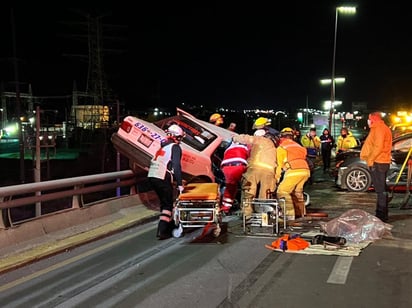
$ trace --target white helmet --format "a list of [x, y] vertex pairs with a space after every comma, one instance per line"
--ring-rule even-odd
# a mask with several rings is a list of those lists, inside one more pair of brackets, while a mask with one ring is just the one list
[[175, 124], [172, 124], [166, 131], [166, 133], [176, 137], [183, 137], [184, 135], [184, 133], [181, 127]]
[[264, 136], [266, 133], [267, 132], [263, 129], [259, 129], [254, 132], [254, 136]]

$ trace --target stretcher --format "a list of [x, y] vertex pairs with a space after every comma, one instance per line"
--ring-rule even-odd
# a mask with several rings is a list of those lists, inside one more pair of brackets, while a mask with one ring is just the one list
[[213, 236], [219, 236], [221, 231], [221, 226], [222, 216], [220, 212], [220, 198], [219, 187], [217, 183], [192, 183], [185, 186], [185, 190], [179, 195], [175, 204], [173, 215], [176, 226], [172, 233], [174, 237], [181, 237], [185, 228], [199, 228], [207, 226], [213, 226]]
[[262, 199], [254, 198], [252, 199], [246, 199], [242, 202], [244, 207], [250, 206], [253, 212], [247, 216], [243, 214], [243, 230], [245, 234], [279, 235], [283, 224], [283, 230], [285, 230], [287, 226], [286, 217], [286, 205], [284, 199]]

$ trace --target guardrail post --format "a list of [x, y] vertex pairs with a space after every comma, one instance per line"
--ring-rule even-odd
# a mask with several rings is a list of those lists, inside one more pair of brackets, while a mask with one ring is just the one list
[[[0, 212], [1, 212], [0, 219], [0, 229], [5, 229], [11, 226], [11, 223], [9, 217], [9, 209], [1, 209]], [[0, 202], [1, 202], [5, 199], [4, 198], [5, 197], [0, 198]]]
[[[72, 208], [78, 208], [82, 207], [79, 205], [82, 204], [81, 197], [81, 195], [77, 194], [73, 194], [72, 201]], [[75, 185], [74, 188], [76, 190], [80, 189], [83, 185]]]

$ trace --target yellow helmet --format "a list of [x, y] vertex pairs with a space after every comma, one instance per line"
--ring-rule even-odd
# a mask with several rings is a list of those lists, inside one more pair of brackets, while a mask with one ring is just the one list
[[294, 135], [294, 131], [293, 129], [289, 127], [286, 127], [282, 129], [280, 133], [281, 133], [282, 136], [291, 135], [293, 136]]
[[263, 128], [263, 127], [271, 124], [271, 120], [267, 118], [263, 117], [258, 117], [260, 118], [256, 119], [252, 127], [252, 129], [259, 129]]
[[211, 115], [209, 119], [209, 122], [214, 123], [216, 125], [224, 124], [223, 123], [223, 119], [222, 115], [218, 113], [215, 113]]

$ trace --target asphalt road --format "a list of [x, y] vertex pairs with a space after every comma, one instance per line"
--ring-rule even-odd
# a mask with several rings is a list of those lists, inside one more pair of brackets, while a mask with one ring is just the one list
[[[254, 236], [244, 235], [240, 218], [235, 216], [225, 218], [224, 231], [218, 239], [208, 235], [202, 236], [202, 230], [191, 230], [183, 237], [160, 241], [155, 238], [156, 222], [149, 223], [67, 251], [0, 276], [0, 302], [6, 307], [234, 307], [271, 307], [275, 306], [302, 307], [412, 307], [412, 300], [409, 289], [412, 284], [412, 265], [410, 261], [412, 254], [411, 210], [403, 211], [397, 209], [396, 204], [403, 196], [397, 195], [390, 210], [390, 221], [394, 226], [392, 234], [369, 245], [357, 256], [347, 256], [285, 253], [270, 250], [264, 247], [274, 240], [274, 236]], [[375, 193], [350, 193], [338, 190], [333, 184], [333, 179], [318, 172], [315, 176], [315, 183], [305, 188], [310, 194], [312, 203], [307, 211], [328, 213], [329, 218], [336, 217], [350, 209], [356, 208], [373, 213], [375, 200]], [[319, 225], [319, 219], [303, 221], [302, 228], [315, 231]], [[300, 227], [296, 226], [297, 233]]]

